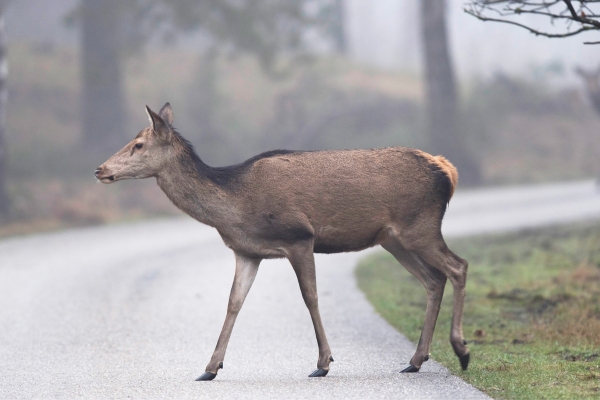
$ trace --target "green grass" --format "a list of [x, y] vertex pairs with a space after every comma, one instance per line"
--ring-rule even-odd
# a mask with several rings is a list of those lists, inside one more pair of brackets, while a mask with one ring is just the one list
[[[449, 248], [469, 261], [469, 268], [464, 318], [464, 334], [471, 351], [471, 363], [468, 371], [463, 373], [448, 341], [452, 308], [452, 288], [448, 283], [431, 349], [432, 357], [465, 380], [495, 398], [598, 398], [600, 394], [600, 223], [565, 227], [556, 227], [513, 234], [471, 238], [449, 241]], [[385, 319], [414, 342], [418, 340], [423, 321], [426, 301], [425, 288], [388, 254], [382, 252], [364, 259], [356, 270], [359, 286], [376, 309]]]

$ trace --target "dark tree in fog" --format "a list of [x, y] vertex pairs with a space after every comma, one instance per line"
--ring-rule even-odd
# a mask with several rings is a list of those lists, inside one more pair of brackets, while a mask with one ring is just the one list
[[[471, 0], [465, 6], [464, 11], [483, 21], [493, 21], [508, 24], [522, 28], [534, 34], [551, 38], [562, 38], [577, 35], [584, 32], [600, 30], [600, 0]], [[542, 30], [523, 22], [520, 17], [524, 15], [540, 17], [551, 22], [553, 28]], [[600, 40], [592, 42], [583, 42], [587, 44], [600, 44]]]
[[6, 51], [6, 38], [4, 20], [5, 1], [0, 1], [0, 220], [7, 218], [9, 213], [10, 205], [10, 199], [8, 194], [6, 176], [7, 178], [7, 164], [6, 159], [7, 153], [5, 139], [6, 124], [7, 88], [8, 63]]
[[592, 106], [598, 115], [600, 115], [600, 68], [596, 68], [591, 70], [582, 69], [584, 68], [577, 66], [574, 71], [580, 76], [583, 81], [585, 89], [587, 93]]
[[216, 121], [216, 112], [219, 101], [219, 95], [217, 86], [218, 78], [217, 56], [216, 51], [212, 49], [203, 53], [199, 61], [196, 73], [195, 84], [187, 93], [185, 113], [186, 112], [194, 116], [194, 121], [201, 136], [202, 146], [211, 149], [217, 149], [219, 140], [222, 139], [222, 134], [219, 130]]
[[322, 19], [323, 19], [322, 24], [327, 34], [333, 42], [334, 47], [337, 52], [343, 54], [347, 52], [347, 42], [345, 30], [345, 0], [324, 0], [321, 11]]
[[121, 56], [122, 26], [119, 0], [82, 0], [81, 9], [81, 31], [83, 92], [82, 114], [83, 118], [83, 142], [86, 149], [95, 153], [99, 153], [115, 151], [121, 147], [124, 135], [125, 124], [124, 101], [122, 83], [122, 63]]
[[479, 167], [468, 150], [459, 133], [458, 124], [458, 100], [456, 90], [455, 78], [448, 46], [446, 23], [446, 7], [445, 0], [421, 0], [421, 30], [424, 52], [427, 122], [431, 151], [435, 154], [444, 154], [457, 168], [462, 182], [470, 185], [480, 183]]

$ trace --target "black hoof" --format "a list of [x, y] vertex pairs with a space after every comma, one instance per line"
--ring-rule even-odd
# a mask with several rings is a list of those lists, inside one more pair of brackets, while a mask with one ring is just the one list
[[468, 353], [464, 355], [459, 357], [460, 363], [463, 371], [467, 370], [468, 364], [469, 366], [470, 357], [470, 353]]
[[414, 373], [419, 372], [419, 368], [414, 367], [416, 366], [410, 365], [408, 367], [401, 371], [401, 373]]
[[205, 373], [196, 379], [195, 381], [210, 381], [214, 379], [217, 375], [210, 372], [205, 372]]
[[317, 369], [310, 374], [309, 377], [325, 377], [328, 373], [330, 371], [322, 369]]

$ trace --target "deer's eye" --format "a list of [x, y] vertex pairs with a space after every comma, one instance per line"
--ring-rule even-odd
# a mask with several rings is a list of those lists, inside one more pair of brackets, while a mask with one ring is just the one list
[[141, 149], [143, 146], [143, 144], [141, 143], [137, 143], [136, 145], [135, 143], [135, 148], [137, 149]]

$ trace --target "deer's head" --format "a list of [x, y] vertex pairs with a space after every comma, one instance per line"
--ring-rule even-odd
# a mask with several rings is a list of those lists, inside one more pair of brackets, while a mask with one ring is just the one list
[[125, 179], [140, 179], [155, 176], [169, 161], [175, 154], [173, 146], [173, 113], [170, 104], [166, 103], [158, 114], [146, 107], [151, 126], [140, 131], [138, 135], [122, 149], [97, 168], [95, 175], [99, 181], [106, 184]]

